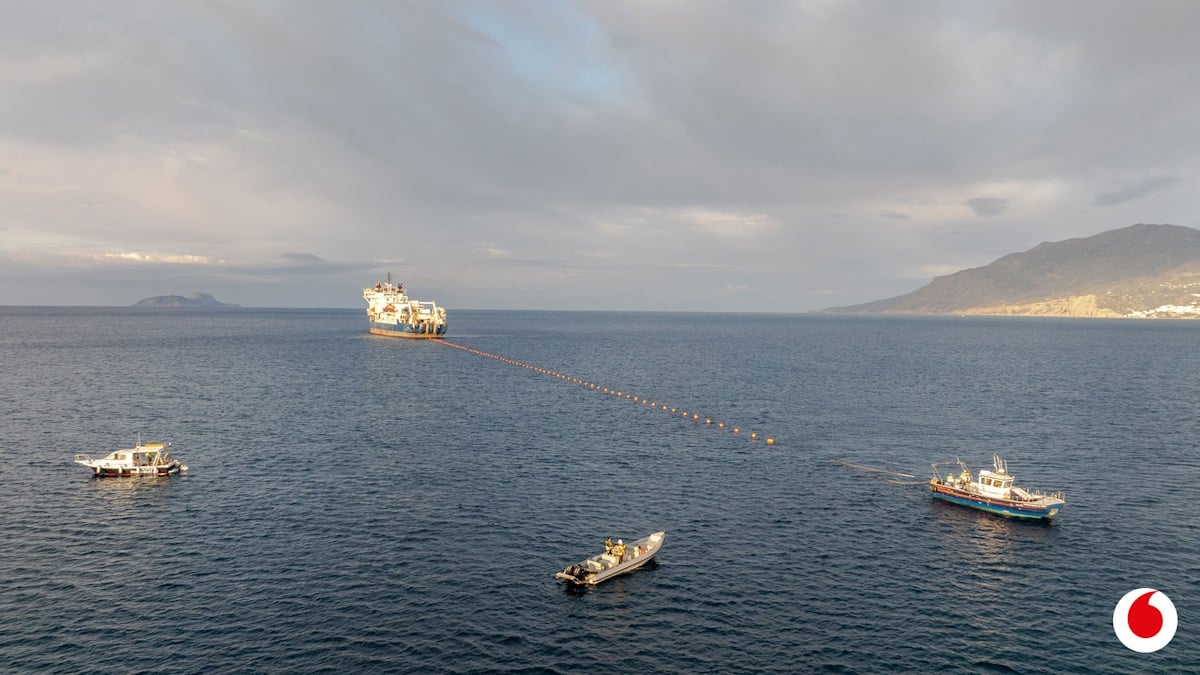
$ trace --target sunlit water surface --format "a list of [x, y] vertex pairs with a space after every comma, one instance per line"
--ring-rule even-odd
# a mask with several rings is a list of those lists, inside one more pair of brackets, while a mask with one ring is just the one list
[[[0, 669], [7, 672], [313, 672], [487, 671], [628, 672], [1193, 672], [1200, 668], [1200, 453], [1200, 323], [452, 311], [449, 341], [622, 392], [622, 397], [446, 345], [368, 336], [361, 311], [248, 310], [223, 312], [0, 308], [0, 472], [4, 493], [0, 522]], [[993, 451], [1006, 457], [1020, 485], [1065, 491], [1068, 505], [1051, 525], [1016, 522], [930, 500], [925, 481], [931, 462], [960, 456], [975, 470], [989, 466]], [[606, 536], [634, 538], [662, 528], [668, 539], [655, 565], [581, 593], [556, 585], [553, 572], [595, 551]], [[1181, 617], [1175, 641], [1156, 654], [1125, 650], [1112, 633], [1112, 609], [1124, 592], [1146, 585], [1171, 596]], [[171, 440], [190, 472], [170, 479], [94, 479], [71, 458], [130, 446], [140, 431], [143, 441]], [[835, 459], [911, 474], [914, 478], [851, 469]]]

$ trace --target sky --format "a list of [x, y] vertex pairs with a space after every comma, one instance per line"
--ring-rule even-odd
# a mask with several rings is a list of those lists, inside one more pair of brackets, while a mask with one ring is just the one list
[[365, 308], [360, 291], [391, 273], [415, 298], [463, 309], [802, 312], [902, 295], [946, 274], [1036, 246], [1140, 223], [1200, 224], [1195, 196], [1200, 175], [1200, 3], [1148, 1], [864, 2], [828, 0], [452, 2], [203, 0], [0, 2], [0, 305], [130, 305], [147, 296], [204, 292], [247, 307]]

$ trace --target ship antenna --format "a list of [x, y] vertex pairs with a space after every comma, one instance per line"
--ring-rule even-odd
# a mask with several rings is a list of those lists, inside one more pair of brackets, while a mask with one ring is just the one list
[[390, 270], [387, 274], [387, 283], [389, 287], [391, 284], [391, 275]]

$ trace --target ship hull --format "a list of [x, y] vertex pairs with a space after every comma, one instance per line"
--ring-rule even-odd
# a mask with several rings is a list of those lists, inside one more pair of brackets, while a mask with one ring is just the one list
[[143, 477], [152, 477], [169, 476], [179, 473], [180, 469], [178, 461], [169, 466], [120, 468], [102, 467], [93, 467], [93, 475], [98, 478]]
[[370, 334], [393, 337], [424, 339], [435, 339], [442, 338], [446, 331], [446, 326], [429, 324], [419, 325], [411, 325], [402, 323], [392, 324], [377, 322], [371, 322], [369, 328]]
[[942, 485], [933, 485], [932, 490], [932, 496], [937, 499], [991, 513], [1008, 517], [1027, 519], [1049, 519], [1056, 515], [1062, 507], [1061, 503], [1044, 504], [1020, 502], [1004, 499], [982, 497]]

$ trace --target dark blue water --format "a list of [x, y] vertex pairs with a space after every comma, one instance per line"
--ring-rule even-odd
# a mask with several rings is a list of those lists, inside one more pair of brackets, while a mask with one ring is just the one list
[[[0, 308], [0, 533], [0, 672], [338, 672], [465, 671], [652, 672], [1194, 672], [1200, 668], [1200, 348], [1200, 323], [493, 312], [453, 311], [449, 340], [700, 414], [701, 423], [438, 343], [370, 337], [361, 311], [245, 311], [212, 313]], [[929, 463], [959, 455], [978, 471], [996, 450], [1006, 457], [1020, 485], [1066, 491], [1068, 505], [1050, 526], [1015, 522], [931, 500], [924, 485], [895, 485], [831, 461], [837, 459], [928, 476]], [[578, 594], [555, 585], [553, 572], [594, 552], [606, 536], [633, 538], [661, 528], [669, 534], [656, 566]], [[1181, 617], [1175, 641], [1154, 655], [1131, 653], [1112, 634], [1112, 610], [1124, 592], [1146, 585], [1170, 595]], [[100, 454], [131, 445], [139, 431], [144, 441], [169, 440], [191, 470], [184, 478], [97, 480], [71, 462], [74, 452]]]

